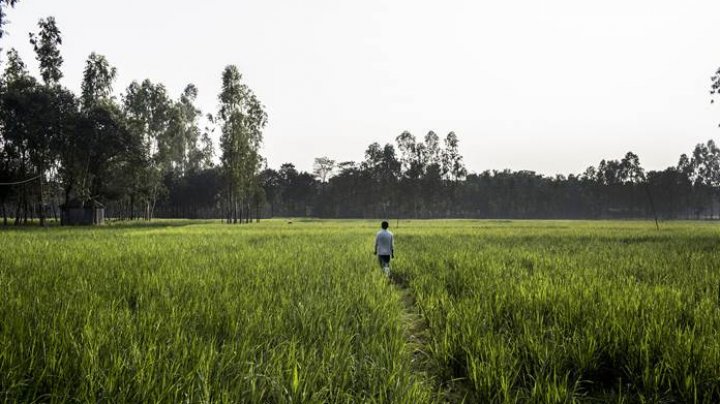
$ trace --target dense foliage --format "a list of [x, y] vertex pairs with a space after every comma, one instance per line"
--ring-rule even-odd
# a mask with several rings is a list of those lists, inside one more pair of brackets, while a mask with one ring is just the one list
[[[678, 165], [662, 171], [644, 171], [636, 154], [629, 152], [620, 160], [603, 160], [595, 167], [589, 167], [583, 174], [549, 177], [530, 171], [497, 170], [466, 174], [460, 157], [452, 147], [439, 148], [438, 153], [425, 153], [429, 139], [437, 138], [431, 131], [424, 142], [419, 142], [407, 132], [397, 138], [397, 147], [389, 143], [383, 147], [376, 143], [369, 146], [361, 163], [347, 162], [336, 164], [328, 158], [319, 158], [314, 175], [296, 170], [292, 164], [285, 164], [278, 170], [267, 169], [261, 174], [269, 207], [268, 214], [286, 216], [424, 218], [442, 217], [489, 218], [629, 218], [633, 217], [686, 218], [720, 217], [717, 194], [720, 183], [720, 150], [713, 141], [698, 145], [690, 157], [682, 154]], [[452, 132], [447, 137], [454, 140], [445, 144], [457, 144], [457, 139]], [[455, 155], [456, 159], [447, 159], [447, 155]]]
[[[189, 216], [188, 207], [192, 207], [195, 213], [234, 215], [237, 223], [237, 204], [248, 206], [260, 189], [257, 183], [260, 157], [258, 153], [266, 118], [263, 106], [242, 79], [236, 67], [228, 65], [223, 76], [223, 89], [217, 123], [221, 126], [221, 168], [214, 168], [215, 151], [211, 139], [217, 121], [211, 116], [204, 118], [195, 104], [199, 90], [192, 84], [188, 84], [177, 100], [173, 100], [164, 86], [148, 80], [132, 82], [119, 98], [115, 97], [114, 87], [117, 71], [104, 56], [93, 52], [87, 59], [79, 97], [61, 85], [63, 59], [60, 53], [61, 32], [53, 17], [38, 21], [39, 32], [29, 34], [38, 62], [41, 82], [30, 74], [17, 51], [8, 51], [4, 72], [0, 78], [0, 203], [4, 225], [12, 217], [17, 225], [37, 217], [42, 225], [49, 213], [57, 218], [59, 207], [108, 206], [113, 217], [132, 219], [139, 216], [149, 220], [154, 217], [159, 202], [164, 202], [165, 213], [170, 210], [172, 198], [183, 194], [182, 212]], [[213, 186], [211, 191], [199, 188]]]

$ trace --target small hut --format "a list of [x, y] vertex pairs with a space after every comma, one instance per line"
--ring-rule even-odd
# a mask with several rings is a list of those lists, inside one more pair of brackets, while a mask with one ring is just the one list
[[72, 200], [61, 206], [61, 225], [100, 225], [104, 223], [105, 207], [98, 202], [93, 200], [88, 203], [83, 203], [77, 200]]

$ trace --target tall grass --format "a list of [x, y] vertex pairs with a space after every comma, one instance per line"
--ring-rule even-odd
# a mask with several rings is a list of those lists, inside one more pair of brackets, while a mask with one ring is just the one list
[[410, 370], [410, 355], [406, 350], [397, 296], [368, 263], [369, 249], [360, 243], [357, 234], [330, 229], [289, 228], [276, 222], [259, 226], [230, 227], [218, 225], [17, 231], [0, 233], [0, 290], [0, 399], [5, 401], [160, 402], [431, 402], [431, 389]]
[[[270, 222], [239, 226], [189, 222], [165, 223], [153, 226], [108, 226], [100, 228], [9, 229], [0, 232], [0, 402], [276, 402], [414, 402], [456, 401], [475, 402], [720, 402], [720, 312], [717, 305], [720, 259], [715, 225], [699, 223], [667, 223], [659, 233], [649, 222], [585, 222], [403, 221], [396, 230], [397, 258], [393, 263], [397, 281], [409, 289], [402, 292], [383, 278], [371, 253], [376, 223], [364, 221]], [[408, 323], [408, 301], [414, 301], [427, 329]], [[416, 366], [418, 340], [408, 338], [409, 328], [424, 335], [419, 345], [427, 363]]]
[[568, 402], [594, 399], [604, 402], [720, 402], [720, 313], [718, 309], [719, 256], [717, 228], [704, 224], [668, 224], [659, 233], [646, 223], [620, 222], [540, 222], [478, 223], [447, 227], [410, 228], [402, 237], [403, 255], [396, 263], [396, 270], [407, 279], [430, 326], [432, 340], [428, 349], [441, 380], [456, 380], [454, 388], [464, 392], [468, 400], [476, 402]]

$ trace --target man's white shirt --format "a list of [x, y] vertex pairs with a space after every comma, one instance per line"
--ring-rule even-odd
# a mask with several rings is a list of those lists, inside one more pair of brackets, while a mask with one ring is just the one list
[[375, 246], [377, 255], [392, 255], [394, 246], [393, 234], [389, 231], [384, 229], [377, 232]]

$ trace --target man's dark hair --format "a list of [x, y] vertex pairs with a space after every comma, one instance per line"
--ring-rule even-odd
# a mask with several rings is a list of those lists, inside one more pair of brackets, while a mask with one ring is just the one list
[[383, 221], [381, 224], [382, 229], [387, 229], [389, 227], [389, 223], [387, 221]]

